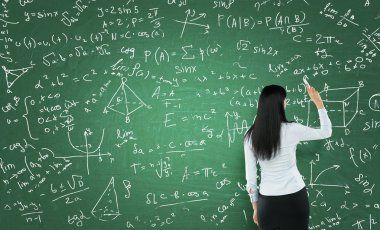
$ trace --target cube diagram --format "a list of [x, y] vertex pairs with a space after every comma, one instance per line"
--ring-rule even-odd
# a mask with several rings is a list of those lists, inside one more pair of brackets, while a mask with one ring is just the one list
[[[349, 87], [345, 88], [339, 88], [331, 89], [333, 88], [328, 88], [320, 92], [319, 92], [322, 100], [327, 111], [333, 127], [347, 127], [350, 123], [355, 117], [358, 112], [359, 94], [359, 87]], [[313, 103], [310, 99], [308, 102], [308, 114], [307, 123], [308, 127], [312, 120], [310, 117], [311, 104]]]

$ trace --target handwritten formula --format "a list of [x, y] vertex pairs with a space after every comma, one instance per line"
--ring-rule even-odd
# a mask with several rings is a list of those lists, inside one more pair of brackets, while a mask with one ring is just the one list
[[380, 3], [374, 0], [324, 1], [296, 0], [252, 0], [248, 1], [226, 0], [125, 0], [105, 1], [97, 0], [47, 1], [23, 0], [15, 1], [1, 0], [0, 20], [0, 229], [232, 229], [257, 229], [252, 220], [253, 211], [245, 187], [243, 136], [254, 120], [261, 90], [267, 84], [281, 84], [287, 91], [287, 118], [310, 127], [319, 127], [317, 110], [310, 101], [302, 79], [306, 78], [320, 93], [333, 125], [333, 136], [325, 140], [300, 143], [297, 147], [297, 164], [307, 187], [310, 204], [310, 230], [344, 229], [371, 230], [380, 229], [379, 171], [380, 119], [379, 59], [380, 53]]

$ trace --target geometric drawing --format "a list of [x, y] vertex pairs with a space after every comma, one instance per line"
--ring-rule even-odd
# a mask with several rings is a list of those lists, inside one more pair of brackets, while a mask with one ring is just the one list
[[[228, 140], [229, 147], [231, 147], [231, 144], [235, 143], [237, 137], [243, 133], [243, 132], [249, 128], [248, 125], [247, 120], [237, 121], [238, 119], [238, 115], [236, 112], [232, 112], [232, 115], [230, 112], [226, 112], [224, 116], [225, 118], [226, 116], [226, 124]], [[221, 135], [220, 133], [219, 136]]]
[[109, 221], [113, 220], [119, 216], [120, 215], [119, 210], [116, 191], [115, 192], [114, 183], [114, 177], [112, 177], [107, 187], [93, 208], [91, 212], [93, 216], [98, 218], [100, 220], [105, 221]]
[[[331, 122], [333, 127], [347, 127], [355, 117], [358, 112], [359, 92], [359, 87], [334, 88], [334, 89], [328, 87], [319, 93], [324, 103], [324, 105], [328, 111]], [[309, 124], [309, 118], [311, 103], [311, 99], [308, 103], [308, 115], [307, 124]]]
[[348, 184], [343, 185], [339, 184], [329, 184], [318, 182], [317, 181], [321, 175], [325, 174], [328, 172], [332, 173], [330, 175], [336, 174], [335, 173], [334, 171], [338, 170], [340, 167], [340, 165], [333, 165], [323, 170], [314, 178], [313, 177], [313, 165], [317, 165], [316, 164], [313, 160], [310, 163], [310, 171], [311, 169], [310, 181], [309, 185], [313, 188], [313, 186], [330, 187], [335, 187], [340, 188], [349, 189], [349, 188]]
[[6, 75], [6, 77], [7, 87], [9, 88], [22, 76], [31, 68], [33, 68], [32, 66], [19, 69], [8, 69], [4, 66], [2, 66], [3, 69]]
[[[204, 28], [204, 34], [208, 34], [209, 32], [210, 27], [209, 24], [202, 24], [195, 22], [198, 20], [203, 18], [204, 20], [206, 17], [206, 13], [200, 13], [196, 14], [195, 10], [192, 10], [192, 12], [190, 9], [186, 10], [186, 16], [185, 21], [175, 20], [173, 20], [182, 24], [184, 24], [183, 25], [181, 33], [180, 38], [182, 38], [186, 27], [188, 25], [197, 26], [203, 28]], [[190, 20], [189, 18], [190, 15]]]
[[[68, 140], [72, 148], [82, 153], [87, 154], [85, 155], [77, 155], [69, 156], [55, 157], [58, 158], [65, 158], [63, 159], [70, 158], [80, 158], [84, 157], [86, 158], [87, 172], [89, 176], [89, 157], [99, 157], [100, 160], [101, 158], [101, 156], [109, 156], [112, 154], [108, 153], [100, 153], [100, 148], [102, 144], [104, 136], [104, 127], [102, 131], [102, 136], [97, 148], [92, 151], [90, 151], [90, 149], [92, 146], [92, 145], [88, 143], [88, 136], [89, 136], [93, 135], [92, 131], [88, 128], [86, 128], [86, 130], [84, 133], [84, 137], [85, 141], [84, 145], [81, 145], [82, 149], [84, 147], [85, 150], [80, 149], [72, 143], [70, 136], [70, 132], [67, 132], [68, 136]], [[97, 152], [98, 150], [98, 154], [92, 154], [96, 152]]]
[[130, 121], [129, 115], [136, 111], [142, 107], [147, 106], [136, 94], [126, 83], [127, 79], [126, 78], [122, 78], [121, 80], [121, 84], [113, 96], [104, 110], [104, 113], [108, 113], [107, 109], [108, 109], [123, 115], [126, 116], [126, 123], [129, 123]]

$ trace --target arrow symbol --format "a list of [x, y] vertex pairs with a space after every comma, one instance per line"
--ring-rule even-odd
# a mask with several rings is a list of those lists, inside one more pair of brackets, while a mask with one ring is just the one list
[[227, 117], [233, 117], [233, 115], [232, 115], [228, 112], [226, 112], [224, 116]]
[[334, 169], [336, 170], [341, 167], [338, 165], [333, 165], [333, 166], [328, 168], [324, 170], [320, 173], [318, 175], [314, 181], [315, 183], [319, 177], [325, 172], [331, 169]]
[[331, 187], [338, 187], [342, 188], [349, 189], [349, 187], [346, 183], [346, 185], [342, 185], [328, 184], [309, 184], [312, 186], [316, 186]]
[[334, 165], [320, 172], [314, 181], [313, 183], [313, 165], [317, 165], [316, 164], [313, 160], [309, 162], [311, 170], [310, 184], [309, 184], [313, 189], [313, 186], [333, 187], [339, 187], [344, 188], [348, 190], [349, 188], [350, 187], [346, 184], [347, 185], [343, 185], [325, 184], [321, 184], [315, 183], [322, 174], [329, 170], [334, 169], [336, 170], [340, 168], [340, 166], [338, 165]]

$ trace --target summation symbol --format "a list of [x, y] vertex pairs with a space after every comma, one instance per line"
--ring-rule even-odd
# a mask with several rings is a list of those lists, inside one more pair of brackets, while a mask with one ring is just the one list
[[119, 211], [117, 196], [116, 191], [114, 185], [114, 177], [112, 177], [108, 185], [93, 208], [91, 212], [93, 216], [98, 218], [100, 220], [105, 221], [109, 221], [113, 220], [119, 216], [121, 215]]
[[6, 79], [7, 87], [8, 88], [7, 92], [10, 93], [12, 92], [9, 90], [16, 81], [22, 76], [29, 71], [29, 69], [33, 68], [34, 64], [31, 63], [31, 66], [18, 69], [8, 69], [4, 66], [2, 66], [3, 71], [4, 69]]
[[126, 123], [130, 123], [130, 114], [134, 113], [135, 112], [139, 109], [143, 107], [151, 108], [152, 107], [146, 105], [129, 86], [126, 84], [127, 80], [126, 78], [122, 78], [121, 80], [121, 84], [111, 99], [106, 107], [103, 112], [108, 113], [108, 109], [114, 112], [121, 114], [125, 116], [125, 121]]

